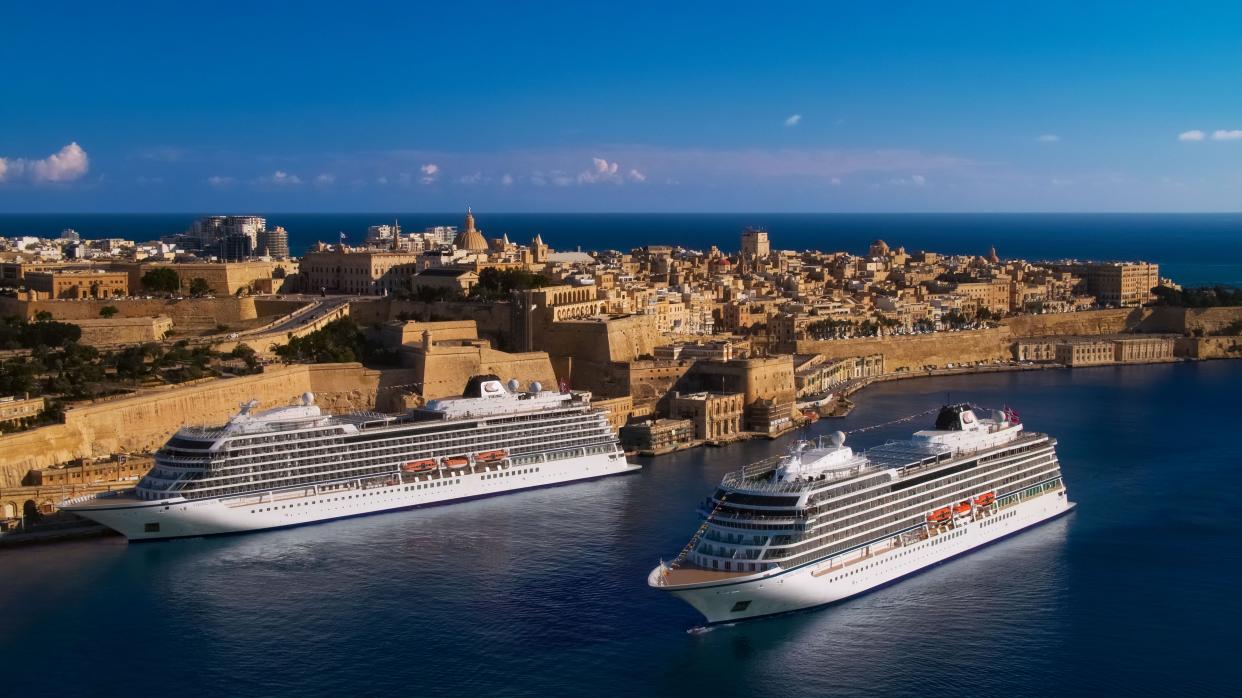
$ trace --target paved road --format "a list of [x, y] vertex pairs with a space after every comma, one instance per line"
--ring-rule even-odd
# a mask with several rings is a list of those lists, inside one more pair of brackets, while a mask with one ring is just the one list
[[348, 304], [354, 298], [347, 296], [333, 297], [313, 298], [310, 305], [287, 317], [275, 325], [267, 328], [253, 330], [240, 334], [241, 337], [284, 333], [294, 331], [320, 318], [325, 314], [333, 312]]

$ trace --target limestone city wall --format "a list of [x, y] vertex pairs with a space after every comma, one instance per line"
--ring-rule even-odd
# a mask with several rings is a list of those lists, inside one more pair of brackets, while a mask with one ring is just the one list
[[1040, 315], [1021, 315], [1002, 319], [1001, 326], [1008, 327], [1013, 337], [1024, 337], [1066, 335], [1096, 335], [1121, 333], [1138, 325], [1144, 317], [1144, 310], [1137, 308], [1119, 308], [1063, 313], [1055, 313]]
[[1010, 347], [1013, 336], [1008, 326], [960, 332], [944, 332], [926, 335], [835, 340], [798, 340], [797, 353], [821, 354], [829, 358], [845, 358], [880, 353], [885, 354], [885, 371], [892, 372], [900, 369], [917, 370], [926, 365], [944, 366], [949, 363], [1001, 360], [1012, 359]]
[[329, 413], [374, 407], [380, 373], [355, 364], [320, 364], [271, 367], [262, 374], [151, 390], [137, 395], [97, 402], [65, 410], [65, 422], [0, 437], [0, 487], [17, 487], [27, 471], [81, 458], [100, 457], [119, 452], [146, 452], [155, 450], [184, 424], [220, 424], [236, 413], [241, 403], [256, 398], [262, 409], [289, 404], [305, 391], [315, 392], [317, 403]]
[[1159, 306], [1149, 309], [1150, 315], [1140, 327], [1141, 331], [1172, 333], [1194, 333], [1198, 331], [1207, 334], [1218, 331], [1235, 322], [1242, 321], [1242, 307], [1190, 308]]
[[39, 312], [46, 311], [56, 320], [67, 321], [98, 319], [102, 308], [110, 305], [118, 310], [116, 318], [135, 318], [165, 316], [170, 317], [175, 325], [210, 325], [234, 323], [259, 318], [254, 297], [161, 299], [53, 300], [32, 301], [7, 297], [0, 297], [0, 315], [13, 315], [30, 320]]
[[164, 316], [156, 317], [122, 318], [105, 318], [83, 319], [74, 321], [82, 330], [80, 343], [93, 346], [112, 346], [151, 342], [160, 340], [174, 326], [171, 318]]

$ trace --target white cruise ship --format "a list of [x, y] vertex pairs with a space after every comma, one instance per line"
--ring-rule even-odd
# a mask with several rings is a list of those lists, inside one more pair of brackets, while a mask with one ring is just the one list
[[400, 416], [366, 412], [339, 416], [324, 415], [308, 392], [298, 405], [253, 413], [253, 401], [220, 428], [183, 427], [157, 452], [152, 470], [131, 490], [81, 497], [63, 502], [61, 508], [106, 525], [133, 540], [224, 534], [283, 527], [490, 495], [629, 472], [640, 468], [627, 462], [603, 411], [590, 407], [590, 393], [545, 391], [535, 382], [525, 392], [512, 380], [507, 387], [493, 375], [472, 377], [462, 397], [431, 401], [426, 407]]
[[909, 441], [893, 442], [855, 454], [839, 431], [826, 443], [798, 442], [788, 455], [759, 462], [725, 476], [718, 490], [703, 503], [704, 522], [675, 561], [659, 565], [648, 575], [648, 585], [681, 598], [702, 613], [710, 624], [789, 612], [830, 603], [867, 591], [1069, 511], [1073, 506], [1066, 494], [1052, 437], [1025, 430], [1012, 410], [981, 419], [968, 404], [942, 407], [933, 429], [917, 431]]

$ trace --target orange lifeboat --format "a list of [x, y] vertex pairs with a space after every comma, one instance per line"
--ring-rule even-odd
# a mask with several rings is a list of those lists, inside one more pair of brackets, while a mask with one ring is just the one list
[[964, 515], [969, 514], [971, 510], [971, 506], [969, 501], [965, 501], [958, 504], [953, 507], [953, 511], [954, 515]]
[[497, 450], [482, 452], [476, 455], [476, 462], [483, 463], [491, 463], [503, 460], [507, 457], [507, 451], [502, 449], [501, 450]]
[[402, 470], [406, 472], [415, 473], [425, 472], [436, 469], [438, 462], [434, 459], [426, 459], [422, 460], [408, 462], [402, 465]]
[[465, 467], [469, 465], [469, 459], [465, 456], [454, 456], [450, 457], [446, 457], [442, 459], [442, 463], [446, 468], [455, 469]]
[[928, 514], [927, 519], [929, 522], [936, 523], [947, 522], [951, 517], [950, 507], [943, 507]]
[[976, 497], [974, 501], [976, 505], [982, 507], [990, 506], [995, 500], [995, 496], [993, 492], [989, 492]]

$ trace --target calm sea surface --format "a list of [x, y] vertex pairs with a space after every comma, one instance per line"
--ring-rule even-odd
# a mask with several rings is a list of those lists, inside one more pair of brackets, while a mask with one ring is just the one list
[[[660, 557], [674, 556], [698, 525], [693, 507], [728, 469], [783, 449], [789, 439], [689, 452], [648, 462], [640, 474], [451, 505], [248, 535], [133, 545], [107, 538], [0, 553], [0, 662], [6, 694], [73, 695], [606, 695], [610, 696], [695, 695], [1237, 695], [1238, 628], [1242, 617], [1242, 518], [1237, 396], [1242, 393], [1242, 361], [910, 380], [867, 389], [848, 420], [820, 420], [810, 434], [874, 424], [935, 406], [946, 398], [1017, 407], [1028, 427], [1055, 434], [1075, 513], [867, 595], [819, 610], [690, 633], [701, 620], [691, 608], [646, 587], [643, 578]], [[915, 426], [902, 425], [850, 438], [856, 447], [903, 437]]]
[[[950, 253], [986, 254], [993, 244], [1004, 258], [1047, 259], [1072, 257], [1103, 260], [1140, 259], [1161, 263], [1163, 274], [1187, 285], [1242, 284], [1242, 214], [622, 214], [492, 214], [478, 212], [478, 225], [490, 237], [508, 233], [514, 241], [525, 242], [538, 232], [550, 246], [563, 250], [628, 249], [647, 244], [676, 244], [704, 250], [714, 244], [727, 251], [736, 250], [741, 230], [747, 226], [766, 226], [777, 249], [815, 249], [864, 253], [872, 240], [882, 238], [894, 247]], [[65, 228], [74, 228], [87, 237], [118, 237], [146, 240], [186, 230], [197, 214], [0, 214], [0, 235], [55, 235]], [[265, 214], [270, 226], [283, 225], [290, 233], [292, 250], [298, 255], [316, 241], [336, 242], [343, 231], [354, 244], [364, 240], [367, 226], [399, 220], [405, 230], [420, 230], [430, 225], [460, 225], [462, 212], [437, 214], [383, 213], [367, 214]]]

